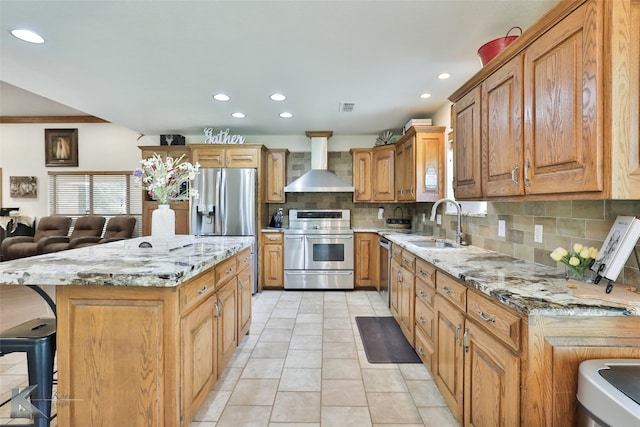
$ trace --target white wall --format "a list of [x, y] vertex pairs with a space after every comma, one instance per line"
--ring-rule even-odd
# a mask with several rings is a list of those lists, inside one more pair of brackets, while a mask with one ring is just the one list
[[[123, 127], [108, 123], [86, 124], [65, 124], [0, 124], [0, 168], [2, 168], [2, 207], [20, 207], [20, 213], [38, 218], [47, 215], [48, 191], [48, 171], [101, 171], [132, 170], [139, 165], [140, 151], [137, 147], [147, 142], [136, 140], [139, 134]], [[45, 167], [44, 130], [54, 128], [78, 128], [78, 167]], [[37, 180], [37, 198], [11, 198], [9, 190], [9, 176], [35, 176]], [[155, 138], [157, 145], [160, 138]]]
[[[159, 145], [159, 135], [149, 135], [138, 138], [140, 134], [129, 129], [109, 123], [87, 124], [6, 124], [0, 125], [0, 168], [2, 168], [2, 207], [18, 207], [21, 214], [32, 216], [39, 218], [48, 214], [48, 171], [109, 171], [132, 170], [139, 166], [140, 156], [139, 145]], [[67, 168], [57, 167], [45, 167], [44, 130], [53, 128], [78, 128], [78, 148], [79, 166]], [[245, 136], [247, 143], [262, 144], [269, 148], [285, 148], [293, 152], [310, 152], [310, 139], [304, 135], [254, 136]], [[328, 141], [328, 151], [346, 152], [351, 148], [370, 147], [374, 146], [377, 135], [334, 135]], [[9, 176], [37, 176], [37, 198], [11, 198], [9, 191]], [[200, 135], [185, 136], [187, 144], [204, 143], [204, 133]]]

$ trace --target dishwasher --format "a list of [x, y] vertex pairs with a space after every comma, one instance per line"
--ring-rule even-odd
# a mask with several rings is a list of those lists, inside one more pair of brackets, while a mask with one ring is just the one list
[[390, 306], [389, 283], [389, 278], [391, 259], [391, 242], [380, 236], [379, 243], [380, 250], [379, 251], [379, 281], [380, 279], [379, 291], [388, 308]]

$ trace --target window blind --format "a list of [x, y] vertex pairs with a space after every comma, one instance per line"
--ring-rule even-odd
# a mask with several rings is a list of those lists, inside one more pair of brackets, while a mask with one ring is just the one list
[[78, 216], [91, 215], [100, 215], [108, 218], [120, 215], [128, 215], [136, 217], [136, 228], [133, 236], [141, 236], [142, 212], [142, 189], [141, 184], [136, 182], [130, 171], [122, 172], [109, 172], [49, 172], [49, 186], [48, 209], [49, 215], [63, 215], [71, 217], [75, 220]]

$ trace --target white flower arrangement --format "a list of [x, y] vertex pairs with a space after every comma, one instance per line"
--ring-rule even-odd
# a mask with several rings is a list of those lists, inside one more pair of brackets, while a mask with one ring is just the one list
[[190, 162], [183, 161], [184, 155], [175, 160], [171, 157], [167, 157], [164, 161], [156, 152], [152, 157], [140, 161], [141, 167], [134, 170], [133, 174], [136, 180], [142, 184], [144, 190], [148, 191], [149, 196], [160, 204], [167, 204], [172, 201], [187, 200], [191, 197], [197, 197], [197, 191], [191, 188], [187, 194], [181, 193], [181, 188], [184, 183], [194, 178], [199, 172], [199, 164], [192, 165]]
[[599, 253], [598, 249], [594, 247], [586, 247], [579, 243], [573, 245], [573, 251], [570, 252], [561, 247], [556, 248], [555, 250], [551, 252], [550, 257], [555, 260], [564, 264], [579, 277], [583, 277], [585, 271], [597, 257]]

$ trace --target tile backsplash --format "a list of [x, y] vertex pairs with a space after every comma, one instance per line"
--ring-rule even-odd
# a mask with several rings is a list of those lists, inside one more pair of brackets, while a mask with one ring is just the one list
[[[562, 266], [551, 259], [549, 253], [559, 245], [568, 249], [576, 243], [600, 248], [618, 214], [640, 216], [640, 200], [597, 200], [593, 201], [503, 202], [488, 202], [487, 215], [464, 215], [462, 219], [462, 230], [469, 244], [509, 255], [516, 258], [556, 267], [561, 270]], [[437, 226], [428, 220], [433, 203], [354, 203], [352, 193], [288, 193], [285, 205], [273, 204], [269, 206], [270, 213], [283, 206], [285, 213], [284, 225], [288, 225], [288, 209], [328, 209], [333, 208], [350, 209], [353, 228], [386, 228], [385, 219], [393, 217], [411, 218], [414, 229], [451, 239], [455, 238], [456, 215], [445, 215], [442, 226]], [[345, 181], [352, 182], [352, 155], [347, 152], [328, 152], [328, 168]], [[292, 182], [310, 168], [310, 152], [300, 153], [290, 153], [287, 159], [287, 183]], [[640, 287], [640, 272], [633, 252], [616, 282]], [[543, 225], [543, 243], [534, 243], [534, 225]], [[505, 220], [505, 237], [498, 237], [498, 220]], [[378, 220], [378, 207], [384, 207], [384, 219]], [[422, 222], [423, 213], [427, 217], [427, 222]]]

